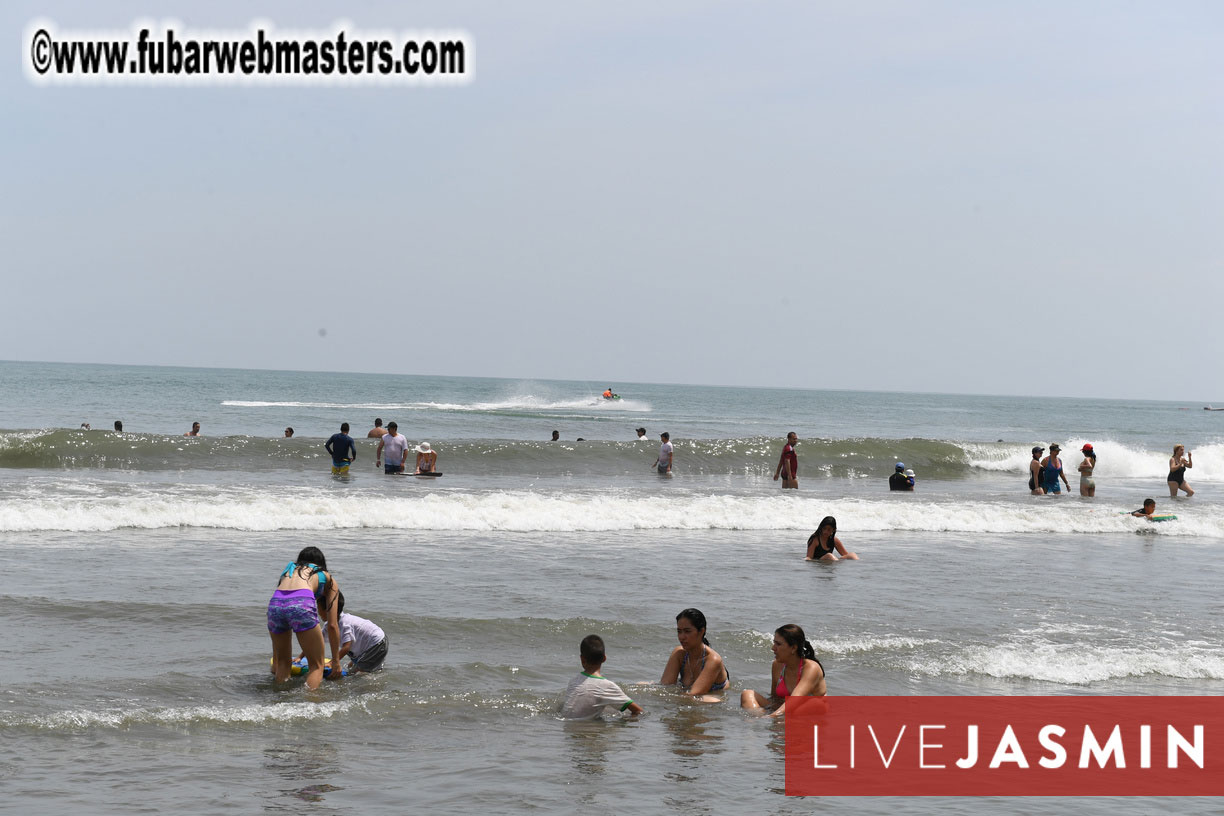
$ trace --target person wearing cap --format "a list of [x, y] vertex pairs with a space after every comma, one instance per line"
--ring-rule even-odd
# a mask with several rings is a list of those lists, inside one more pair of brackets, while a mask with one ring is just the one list
[[659, 475], [670, 477], [672, 476], [672, 470], [674, 449], [670, 439], [669, 433], [665, 432], [660, 435], [661, 443], [659, 455], [654, 465]]
[[916, 479], [915, 472], [911, 469], [907, 468], [904, 472], [905, 477], [908, 481], [909, 486], [909, 490], [913, 490], [915, 485]]
[[432, 450], [428, 442], [421, 442], [415, 449], [417, 453], [415, 474], [424, 474], [433, 473], [436, 469], [437, 453]]
[[[398, 433], [398, 425], [393, 421], [388, 423], [386, 433], [380, 437], [376, 453], [376, 467], [383, 465], [385, 475], [401, 474], [404, 472], [404, 461], [408, 443], [404, 436]], [[385, 452], [385, 465], [384, 461], [384, 450]]]
[[895, 471], [889, 478], [889, 485], [890, 491], [912, 491], [914, 488], [914, 480], [905, 474], [906, 468], [903, 462], [897, 462], [895, 466]]
[[784, 489], [797, 489], [798, 485], [797, 476], [797, 457], [794, 448], [798, 441], [797, 433], [789, 432], [778, 464], [773, 478], [776, 482], [781, 474]]
[[1065, 475], [1060, 457], [1060, 446], [1055, 443], [1049, 446], [1049, 455], [1041, 460], [1042, 486], [1047, 494], [1061, 495], [1059, 480], [1066, 486], [1068, 493], [1070, 492], [1069, 483]]
[[1095, 497], [1095, 482], [1093, 476], [1096, 460], [1096, 456], [1092, 443], [1085, 443], [1081, 450], [1084, 458], [1077, 468], [1080, 474], [1080, 495], [1084, 497]]
[[1030, 477], [1028, 483], [1031, 495], [1044, 495], [1045, 491], [1041, 485], [1041, 456], [1045, 451], [1044, 447], [1036, 446], [1032, 448], [1032, 460], [1029, 464]]
[[637, 438], [636, 436], [636, 440], [643, 440], [648, 439], [645, 427], [640, 427], [636, 429]]

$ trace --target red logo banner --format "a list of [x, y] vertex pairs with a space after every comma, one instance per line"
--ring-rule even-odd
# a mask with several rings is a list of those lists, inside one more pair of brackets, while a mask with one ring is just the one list
[[1028, 697], [866, 697], [788, 698], [786, 709], [786, 795], [847, 796], [1224, 796], [1224, 696], [1160, 697], [1046, 696]]

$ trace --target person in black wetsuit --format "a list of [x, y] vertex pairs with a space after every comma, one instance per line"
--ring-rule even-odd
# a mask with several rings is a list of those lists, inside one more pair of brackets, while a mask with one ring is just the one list
[[901, 462], [896, 462], [895, 471], [889, 478], [889, 485], [890, 491], [912, 491], [914, 488], [914, 480], [905, 474], [905, 465]]

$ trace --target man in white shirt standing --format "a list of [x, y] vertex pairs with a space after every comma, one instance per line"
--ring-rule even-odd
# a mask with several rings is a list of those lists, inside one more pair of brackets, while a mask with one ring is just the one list
[[673, 453], [673, 446], [670, 440], [669, 433], [665, 432], [660, 435], [662, 442], [659, 455], [655, 463], [658, 474], [670, 478], [672, 475]]
[[384, 463], [384, 474], [398, 474], [404, 472], [404, 459], [408, 443], [403, 435], [398, 434], [398, 425], [393, 421], [387, 424], [387, 433], [380, 438], [376, 454], [376, 468], [380, 463]]

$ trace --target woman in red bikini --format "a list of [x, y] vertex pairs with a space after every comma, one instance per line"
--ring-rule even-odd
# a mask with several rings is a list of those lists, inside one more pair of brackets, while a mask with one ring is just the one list
[[770, 712], [771, 717], [783, 716], [787, 698], [791, 696], [824, 697], [827, 692], [824, 671], [802, 629], [797, 624], [787, 624], [775, 630], [772, 649], [775, 656], [772, 666], [771, 694], [767, 697], [754, 690], [745, 690], [741, 696], [741, 707], [747, 709], [763, 709]]

